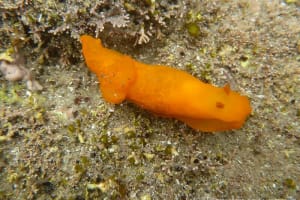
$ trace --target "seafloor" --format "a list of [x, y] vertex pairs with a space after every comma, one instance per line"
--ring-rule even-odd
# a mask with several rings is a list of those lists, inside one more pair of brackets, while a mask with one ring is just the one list
[[[195, 131], [178, 121], [155, 116], [128, 102], [117, 105], [110, 105], [104, 101], [99, 90], [96, 77], [88, 71], [82, 59], [69, 64], [63, 61], [26, 63], [26, 68], [30, 69], [43, 89], [39, 91], [30, 91], [26, 85], [26, 81], [13, 82], [6, 79], [2, 73], [0, 81], [0, 199], [140, 199], [144, 200], [157, 199], [276, 199], [300, 199], [300, 18], [299, 1], [245, 1], [212, 1], [213, 10], [206, 13], [201, 11], [203, 16], [221, 13], [216, 19], [202, 23], [200, 18], [196, 29], [192, 27], [184, 28], [183, 21], [174, 17], [171, 32], [161, 35], [159, 39], [151, 38], [149, 43], [141, 45], [124, 44], [130, 50], [123, 49], [124, 43], [104, 42], [106, 46], [126, 53], [143, 62], [168, 65], [187, 71], [200, 79], [218, 86], [229, 83], [233, 89], [250, 98], [253, 112], [241, 129], [211, 134]], [[9, 43], [1, 47], [1, 53], [8, 48]], [[112, 41], [105, 28], [102, 32]], [[29, 48], [25, 51], [35, 51]], [[26, 58], [32, 60], [39, 58]]]

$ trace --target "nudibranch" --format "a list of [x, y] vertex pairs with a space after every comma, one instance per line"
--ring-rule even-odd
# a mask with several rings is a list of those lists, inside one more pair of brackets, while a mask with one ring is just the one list
[[249, 99], [231, 90], [228, 84], [223, 87], [216, 87], [201, 81], [184, 71], [166, 66], [146, 64], [135, 60], [128, 55], [124, 55], [114, 50], [103, 47], [100, 39], [96, 39], [88, 35], [84, 35], [79, 38], [82, 44], [82, 51], [87, 65], [90, 70], [96, 74], [100, 83], [100, 87], [103, 98], [108, 102], [115, 104], [119, 104], [125, 100], [132, 102], [145, 109], [160, 116], [168, 117], [178, 119], [194, 129], [207, 132], [220, 131], [235, 129], [239, 129], [244, 123], [251, 111]]

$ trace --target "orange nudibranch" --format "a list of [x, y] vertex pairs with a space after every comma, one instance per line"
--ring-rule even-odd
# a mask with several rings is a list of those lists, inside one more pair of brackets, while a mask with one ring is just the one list
[[103, 97], [106, 101], [114, 104], [118, 104], [125, 100], [125, 99], [138, 105], [143, 108], [161, 116], [170, 117], [182, 121], [194, 129], [208, 132], [217, 131], [221, 131], [240, 128], [243, 124], [251, 111], [250, 103], [247, 97], [241, 95], [230, 89], [229, 85], [220, 88], [204, 83], [186, 72], [166, 66], [154, 65], [150, 65], [139, 62], [128, 56], [107, 48], [103, 47], [100, 40], [87, 35], [80, 36], [84, 58], [89, 69], [96, 74], [99, 80], [101, 92]]

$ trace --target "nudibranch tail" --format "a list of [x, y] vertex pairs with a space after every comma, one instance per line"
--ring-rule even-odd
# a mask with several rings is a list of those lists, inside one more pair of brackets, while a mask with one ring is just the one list
[[[84, 35], [80, 37], [80, 40], [82, 44], [82, 51], [87, 65], [91, 71], [96, 72], [97, 72], [97, 69], [101, 63], [96, 63], [100, 60], [97, 57], [101, 52], [103, 48], [100, 40], [98, 40], [86, 35]], [[104, 60], [103, 61], [104, 63]]]
[[113, 50], [108, 49], [103, 47], [100, 40], [94, 38], [90, 36], [82, 35], [80, 39], [82, 43], [82, 49], [85, 60], [90, 70], [96, 74], [100, 83], [100, 88], [103, 96], [105, 100], [111, 103], [117, 104], [122, 102], [126, 98], [127, 92], [131, 84], [134, 82], [136, 74], [134, 64], [135, 61], [130, 57], [119, 53]]

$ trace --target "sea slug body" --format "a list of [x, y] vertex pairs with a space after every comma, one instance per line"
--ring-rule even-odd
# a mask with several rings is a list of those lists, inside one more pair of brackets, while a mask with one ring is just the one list
[[222, 87], [216, 87], [212, 85], [204, 83], [186, 72], [166, 66], [154, 65], [150, 65], [139, 62], [128, 56], [107, 48], [103, 47], [100, 40], [87, 35], [80, 36], [84, 58], [89, 69], [96, 74], [99, 80], [101, 92], [103, 97], [106, 101], [114, 104], [118, 104], [125, 100], [132, 102], [145, 109], [160, 116], [175, 118], [185, 123], [194, 129], [207, 132], [230, 130], [240, 128], [244, 123], [251, 111], [250, 103], [247, 97], [241, 95], [230, 89], [229, 84]]

